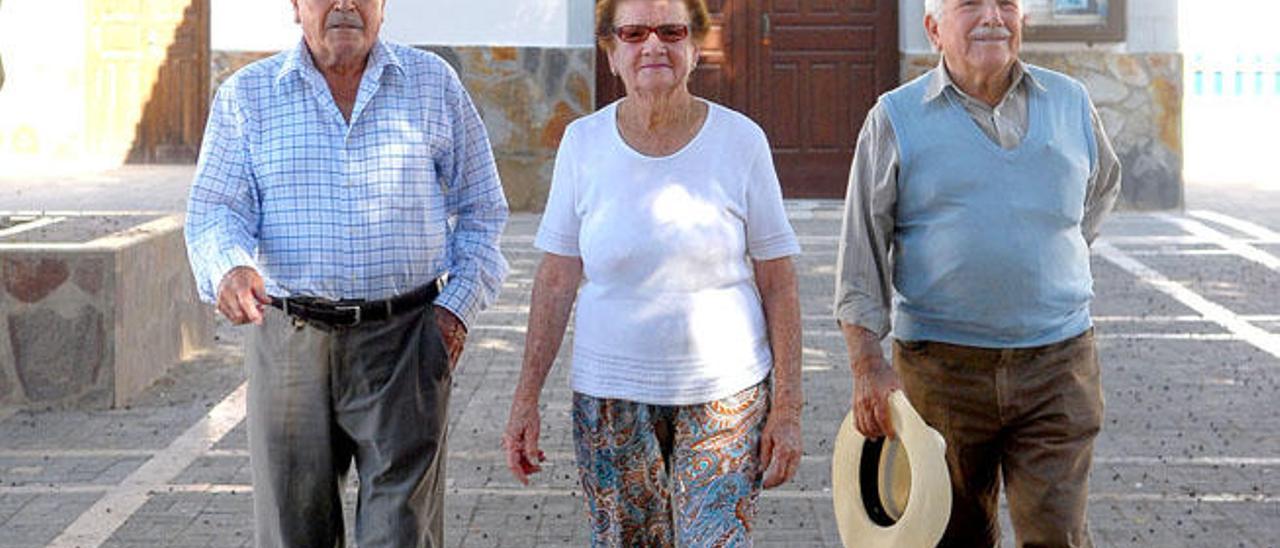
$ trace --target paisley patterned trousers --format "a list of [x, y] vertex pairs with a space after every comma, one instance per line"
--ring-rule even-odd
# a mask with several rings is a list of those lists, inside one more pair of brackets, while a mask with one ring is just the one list
[[593, 546], [657, 547], [750, 546], [752, 523], [755, 517], [763, 470], [759, 466], [759, 445], [769, 402], [769, 384], [767, 380], [726, 398], [703, 404], [675, 406], [650, 405], [626, 400], [596, 398], [578, 393], [574, 395], [573, 414], [576, 460], [591, 527]]

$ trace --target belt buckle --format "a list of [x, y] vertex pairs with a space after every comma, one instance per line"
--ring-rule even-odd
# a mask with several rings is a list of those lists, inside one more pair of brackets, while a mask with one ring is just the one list
[[346, 327], [353, 327], [361, 323], [361, 307], [358, 305], [336, 305], [333, 310], [340, 311], [347, 311], [349, 310], [354, 312], [354, 321], [346, 325]]

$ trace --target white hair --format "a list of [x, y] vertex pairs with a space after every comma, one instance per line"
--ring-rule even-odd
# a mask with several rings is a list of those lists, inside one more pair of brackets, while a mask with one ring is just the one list
[[924, 9], [926, 14], [931, 16], [935, 19], [941, 19], [943, 14], [944, 0], [924, 0]]

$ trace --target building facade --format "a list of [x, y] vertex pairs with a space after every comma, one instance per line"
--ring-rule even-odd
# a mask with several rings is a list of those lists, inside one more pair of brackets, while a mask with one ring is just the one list
[[[194, 158], [211, 90], [243, 65], [297, 44], [301, 34], [286, 0], [159, 0], [142, 3], [87, 0], [69, 15], [78, 25], [37, 23], [68, 20], [68, 9], [40, 0], [6, 0], [0, 18], [0, 55], [5, 55], [9, 79], [0, 95], [0, 165], [37, 167], [73, 158], [98, 162], [189, 162]], [[708, 0], [714, 25], [693, 80], [695, 92], [750, 115], [769, 133], [786, 196], [842, 198], [857, 131], [877, 96], [937, 64], [922, 28], [923, 0]], [[620, 96], [622, 90], [595, 49], [592, 34], [593, 0], [470, 0], [466, 2], [388, 0], [383, 33], [387, 38], [438, 52], [458, 70], [488, 125], [508, 197], [514, 209], [539, 211], [546, 200], [555, 150], [567, 123]], [[1075, 21], [1091, 9], [1108, 23], [1094, 33], [1036, 16], [1034, 34], [1044, 40], [1023, 44], [1026, 60], [1076, 76], [1089, 87], [1124, 164], [1124, 206], [1162, 210], [1182, 206], [1182, 57], [1178, 50], [1178, 5], [1168, 0], [1023, 0], [1024, 6]], [[61, 45], [37, 57], [10, 53], [43, 44]]]

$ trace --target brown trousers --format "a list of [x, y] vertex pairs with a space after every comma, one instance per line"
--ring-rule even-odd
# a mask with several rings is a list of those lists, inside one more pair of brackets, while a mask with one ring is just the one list
[[902, 378], [906, 394], [921, 416], [945, 438], [953, 492], [952, 515], [940, 546], [973, 547], [997, 546], [1001, 534], [997, 515], [1001, 478], [1005, 486], [1018, 547], [1092, 547], [1086, 516], [1088, 485], [1094, 440], [1101, 427], [1104, 407], [1093, 329], [1076, 337], [1042, 347], [1011, 349], [988, 349], [925, 341], [894, 341], [894, 366]]

